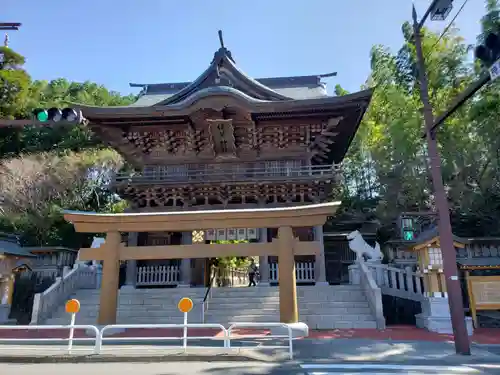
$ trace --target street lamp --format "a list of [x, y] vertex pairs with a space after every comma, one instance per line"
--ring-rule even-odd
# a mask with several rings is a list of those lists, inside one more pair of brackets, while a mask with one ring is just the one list
[[423, 107], [427, 148], [435, 198], [435, 205], [438, 212], [438, 221], [443, 267], [448, 295], [448, 300], [455, 343], [456, 354], [470, 355], [470, 344], [466, 326], [461, 287], [458, 276], [456, 253], [454, 245], [448, 203], [441, 172], [441, 158], [439, 154], [435, 131], [433, 130], [434, 120], [433, 109], [429, 99], [427, 74], [426, 73], [425, 60], [422, 49], [421, 30], [426, 20], [430, 15], [431, 19], [442, 20], [451, 12], [453, 0], [433, 0], [420, 22], [417, 19], [417, 14], [414, 4], [412, 13], [418, 72], [418, 78], [420, 85], [420, 94]]
[[430, 5], [430, 12], [431, 20], [436, 21], [441, 21], [446, 19], [454, 6], [452, 4], [453, 0], [439, 0]]
[[19, 23], [6, 23], [0, 22], [0, 30], [18, 30], [21, 25], [23, 24]]

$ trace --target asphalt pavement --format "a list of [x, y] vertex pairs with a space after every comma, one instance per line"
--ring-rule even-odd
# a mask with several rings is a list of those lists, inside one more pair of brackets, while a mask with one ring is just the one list
[[452, 343], [415, 341], [384, 341], [353, 339], [331, 339], [312, 340], [307, 339], [294, 341], [294, 359], [290, 362], [287, 350], [282, 348], [266, 348], [266, 344], [275, 344], [271, 341], [261, 341], [258, 346], [251, 347], [244, 345], [230, 349], [215, 347], [188, 347], [187, 355], [182, 349], [175, 349], [166, 345], [153, 345], [145, 343], [141, 345], [104, 345], [102, 355], [92, 355], [92, 347], [88, 345], [75, 347], [71, 356], [67, 356], [67, 346], [45, 345], [0, 345], [0, 375], [37, 375], [48, 373], [55, 375], [104, 374], [109, 375], [110, 371], [117, 372], [121, 375], [134, 374], [147, 375], [202, 374], [212, 375], [261, 374], [277, 375], [286, 374], [297, 375], [372, 374], [376, 375], [409, 374], [447, 375], [454, 374], [500, 374], [500, 355], [498, 346], [473, 346], [472, 356], [460, 356], [456, 354]]
[[329, 375], [341, 374], [366, 375], [424, 374], [429, 375], [465, 375], [500, 374], [500, 366], [479, 364], [471, 365], [458, 365], [454, 366], [444, 365], [429, 366], [425, 365], [371, 363], [347, 364], [338, 363], [326, 364], [304, 363], [273, 363], [251, 362], [240, 363], [234, 362], [189, 362], [143, 363], [94, 363], [72, 364], [0, 364], [0, 374], [5, 375], [38, 375], [42, 374], [61, 375], [71, 374], [76, 375], [108, 375], [113, 372], [122, 375], [214, 375]]

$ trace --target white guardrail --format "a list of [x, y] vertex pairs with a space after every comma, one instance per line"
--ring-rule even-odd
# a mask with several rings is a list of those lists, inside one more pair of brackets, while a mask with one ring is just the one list
[[[194, 323], [182, 324], [118, 324], [105, 326], [100, 329], [93, 325], [38, 325], [18, 326], [0, 325], [0, 330], [68, 330], [68, 336], [63, 338], [61, 336], [52, 338], [8, 338], [0, 337], [0, 351], [4, 345], [21, 343], [30, 344], [29, 349], [33, 351], [33, 345], [42, 345], [46, 343], [67, 343], [67, 348], [63, 353], [68, 354], [80, 353], [86, 349], [73, 347], [73, 343], [93, 341], [93, 354], [101, 354], [107, 349], [102, 347], [111, 341], [115, 342], [122, 341], [172, 341], [179, 340], [183, 344], [179, 346], [168, 346], [167, 349], [182, 349], [187, 353], [188, 345], [188, 340], [214, 340], [223, 341], [223, 349], [229, 352], [231, 348], [231, 341], [262, 338], [271, 339], [286, 339], [287, 345], [275, 346], [258, 346], [254, 348], [265, 349], [287, 348], [290, 360], [293, 360], [293, 333], [290, 325], [283, 323], [248, 323], [243, 322], [231, 324], [227, 330], [222, 324], [198, 324]], [[163, 328], [183, 329], [183, 336], [153, 337], [105, 337], [105, 334], [113, 330], [134, 329], [160, 329]], [[266, 335], [233, 335], [234, 330], [242, 328], [277, 328], [285, 328], [288, 334]], [[188, 328], [206, 328], [219, 329], [223, 336], [188, 336]], [[92, 331], [95, 337], [74, 337], [74, 330]], [[23, 349], [23, 345], [16, 345], [15, 350]], [[140, 346], [134, 346], [134, 350], [141, 350]], [[201, 348], [197, 347], [191, 346], [191, 348]]]
[[[94, 354], [99, 354], [101, 350], [100, 339], [100, 331], [96, 326], [90, 325], [73, 325], [0, 325], [0, 330], [17, 330], [21, 331], [26, 330], [30, 330], [34, 331], [41, 330], [68, 330], [68, 337], [66, 338], [59, 337], [47, 338], [6, 338], [0, 337], [0, 341], [16, 343], [23, 343], [40, 342], [41, 344], [51, 342], [67, 343], [67, 353], [70, 354], [74, 353], [73, 344], [75, 342], [94, 341]], [[94, 337], [74, 338], [74, 331], [79, 329], [87, 331], [86, 332], [90, 331], [96, 335]], [[17, 351], [23, 349], [23, 345], [16, 345], [15, 350]], [[33, 347], [28, 347], [29, 351], [33, 349]]]
[[[231, 346], [231, 334], [234, 329], [241, 328], [286, 328], [288, 335], [272, 335], [266, 336], [266, 338], [285, 339], [286, 337], [288, 345], [274, 346], [266, 346], [265, 348], [271, 349], [282, 348], [287, 348], [288, 350], [290, 360], [294, 359], [293, 358], [293, 333], [292, 329], [290, 325], [285, 323], [240, 323], [232, 323], [227, 330], [227, 338], [228, 336], [227, 347], [230, 348]], [[245, 339], [252, 338], [262, 338], [262, 336], [252, 335], [245, 335], [243, 336]]]

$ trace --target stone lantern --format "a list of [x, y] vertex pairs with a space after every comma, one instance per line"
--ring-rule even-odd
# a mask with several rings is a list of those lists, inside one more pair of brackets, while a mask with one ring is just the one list
[[[445, 275], [443, 271], [443, 257], [440, 242], [438, 228], [433, 228], [424, 231], [417, 237], [409, 249], [417, 254], [417, 262], [419, 270], [423, 277], [424, 287], [424, 296], [422, 302], [422, 313], [416, 315], [416, 322], [418, 327], [427, 329], [430, 331], [441, 333], [453, 333], [452, 329]], [[461, 248], [465, 247], [466, 240], [454, 236], [454, 244], [455, 248]], [[471, 318], [467, 316], [466, 321], [469, 334], [471, 335], [473, 330]]]

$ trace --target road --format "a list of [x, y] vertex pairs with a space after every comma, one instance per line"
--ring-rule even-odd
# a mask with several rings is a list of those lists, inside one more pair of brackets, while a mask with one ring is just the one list
[[447, 375], [500, 374], [500, 365], [471, 365], [457, 366], [439, 365], [435, 366], [403, 364], [386, 364], [382, 363], [372, 364], [362, 363], [358, 364], [348, 363], [315, 364], [317, 363], [288, 364], [253, 362], [169, 362], [165, 363], [93, 363], [71, 364], [0, 364], [0, 374], [5, 375], [38, 375], [42, 374], [61, 375], [108, 375], [114, 373], [122, 375], [214, 375], [331, 375], [339, 374], [364, 375], [387, 375], [406, 374]]

